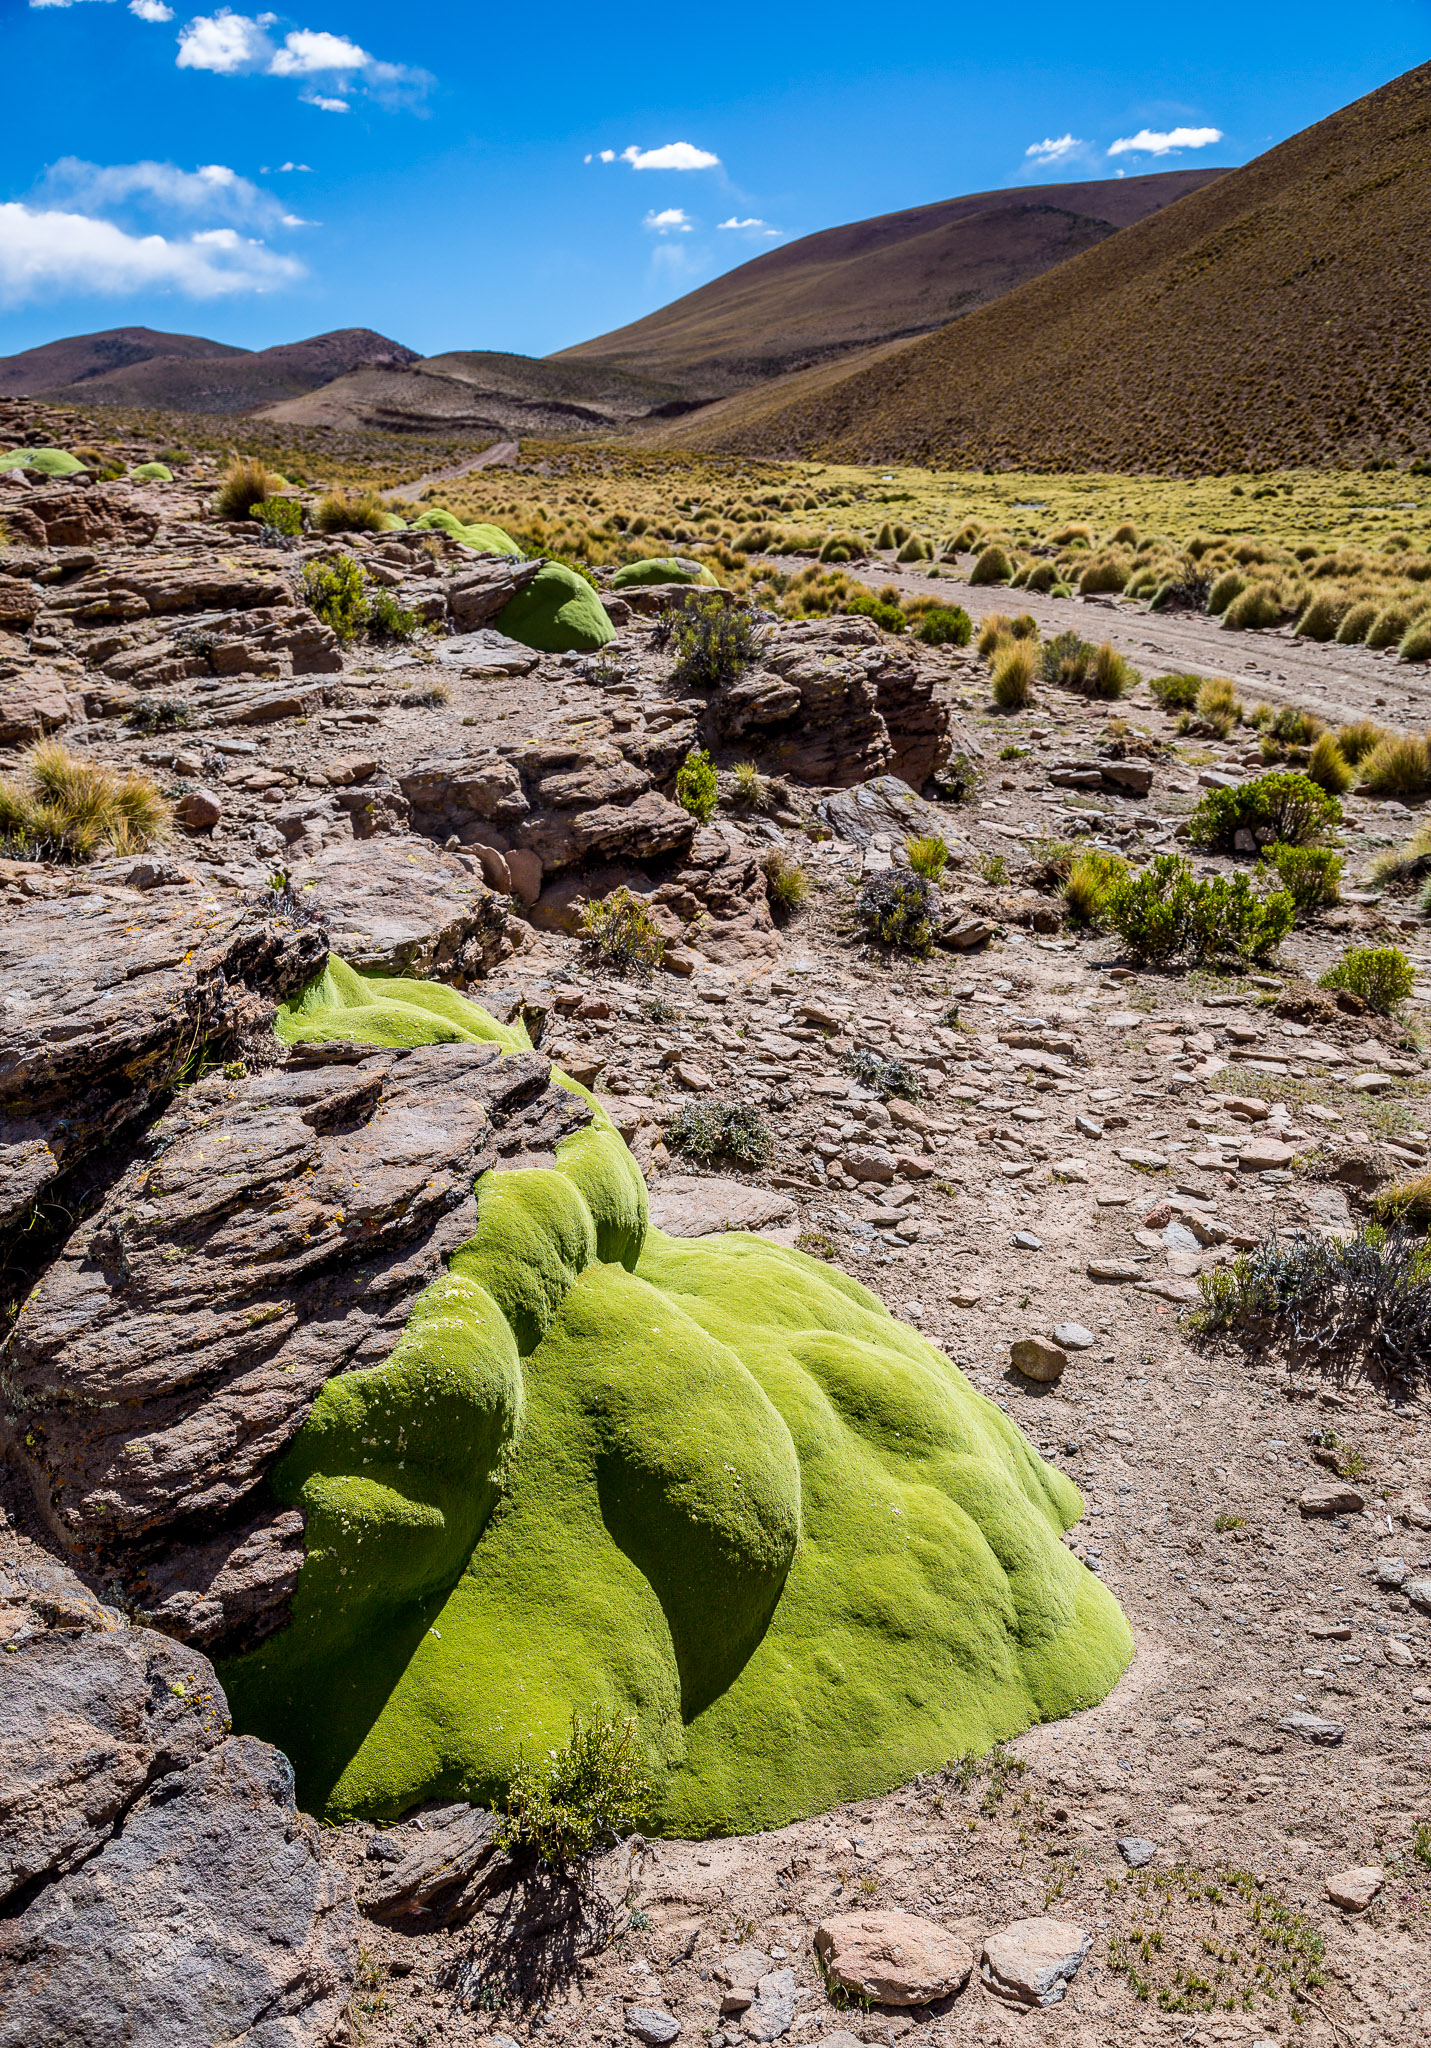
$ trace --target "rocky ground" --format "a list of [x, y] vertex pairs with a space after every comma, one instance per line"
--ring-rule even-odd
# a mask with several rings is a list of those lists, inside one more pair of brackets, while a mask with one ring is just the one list
[[[653, 615], [611, 602], [619, 637], [599, 658], [537, 656], [491, 635], [492, 569], [438, 536], [341, 542], [436, 629], [415, 645], [342, 647], [298, 599], [301, 560], [206, 517], [207, 488], [54, 485], [6, 494], [14, 546], [0, 555], [0, 742], [11, 758], [47, 730], [99, 760], [148, 768], [178, 808], [174, 840], [140, 858], [0, 863], [0, 1211], [8, 1226], [8, 1317], [40, 1282], [5, 1363], [10, 1459], [0, 1572], [0, 1868], [0, 2042], [109, 2041], [128, 2003], [144, 2040], [321, 2043], [760, 2041], [1399, 2043], [1424, 2039], [1431, 1991], [1431, 1435], [1421, 1400], [1197, 1340], [1186, 1321], [1200, 1274], [1270, 1232], [1347, 1230], [1377, 1187], [1428, 1162], [1423, 989], [1392, 1024], [1311, 986], [1348, 942], [1392, 936], [1429, 970], [1424, 923], [1363, 883], [1366, 858], [1411, 829], [1405, 806], [1347, 799], [1348, 901], [1298, 928], [1266, 975], [1135, 971], [1110, 940], [1064, 929], [1045, 854], [1050, 840], [1167, 849], [1206, 781], [1247, 772], [1251, 744], [1180, 740], [1144, 691], [1110, 711], [1052, 691], [1018, 717], [995, 717], [973, 655], [905, 647], [863, 621], [774, 626], [746, 679], [712, 694], [677, 684]], [[292, 1592], [294, 1532], [269, 1521], [208, 1552], [194, 1536], [259, 1465], [343, 1354], [303, 1355], [314, 1387], [225, 1372], [202, 1391], [125, 1334], [146, 1446], [142, 1484], [52, 1390], [87, 1272], [143, 1256], [113, 1234], [152, 1129], [164, 1158], [260, 1108], [286, 1145], [344, 1078], [262, 1054], [273, 1002], [316, 970], [328, 943], [347, 960], [462, 985], [603, 1096], [650, 1179], [654, 1219], [679, 1234], [754, 1227], [838, 1263], [943, 1346], [1086, 1496], [1070, 1545], [1118, 1594], [1138, 1637], [1137, 1661], [1103, 1705], [877, 1800], [744, 1841], [624, 1843], [577, 1893], [510, 1869], [469, 1809], [432, 1811], [393, 1829], [320, 1829], [296, 1812], [278, 1752], [225, 1733], [208, 1660]], [[926, 827], [953, 849], [934, 952], [922, 963], [865, 946], [852, 919], [856, 889]], [[390, 1260], [343, 1339], [357, 1358], [420, 1286], [442, 1248], [397, 1172], [373, 1197]], [[595, 960], [577, 932], [582, 900], [624, 882], [646, 898], [668, 943], [664, 973], [622, 977]], [[765, 1165], [693, 1161], [673, 1140], [677, 1110], [704, 1101], [757, 1108], [775, 1138]], [[704, 827], [673, 801], [674, 770], [698, 739], [777, 778], [760, 808], [724, 801]], [[433, 1138], [454, 1173], [532, 1143], [525, 1097]], [[300, 1229], [260, 1305], [235, 1295], [241, 1324], [305, 1314]], [[384, 1069], [359, 1079], [363, 1146], [412, 1106]], [[774, 849], [805, 866], [809, 904], [778, 924], [763, 873]], [[1129, 643], [1143, 667], [1241, 674], [1203, 649]], [[1357, 684], [1334, 708], [1367, 709], [1378, 657], [1310, 647]], [[959, 753], [978, 785], [955, 805], [928, 779]], [[161, 1227], [197, 1243], [177, 1166]], [[903, 1911], [922, 1923], [857, 1929], [848, 1916]], [[189, 1283], [167, 1250], [156, 1269], [176, 1303]], [[897, 1094], [868, 1057], [904, 1066]]]

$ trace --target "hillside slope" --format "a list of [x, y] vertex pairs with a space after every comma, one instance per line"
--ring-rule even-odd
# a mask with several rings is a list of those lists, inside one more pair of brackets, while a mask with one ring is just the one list
[[[199, 414], [235, 414], [314, 390], [366, 363], [399, 366], [415, 360], [417, 353], [373, 331], [354, 327], [255, 352], [225, 351], [217, 344], [206, 344], [207, 353], [156, 354], [98, 374], [88, 375], [80, 386], [85, 403], [166, 409]], [[51, 383], [36, 394], [57, 400], [72, 395], [73, 385]]]
[[505, 438], [575, 434], [615, 429], [680, 401], [672, 386], [629, 375], [604, 364], [552, 361], [499, 352], [460, 351], [411, 362], [400, 368], [362, 368], [310, 393], [267, 407], [261, 416], [293, 424], [399, 432], [489, 432]]
[[126, 327], [52, 341], [7, 357], [0, 357], [0, 396], [15, 397], [51, 392], [161, 357], [170, 359], [243, 357], [249, 352], [202, 337], [161, 332], [143, 327]]
[[554, 362], [602, 361], [631, 372], [679, 384], [693, 396], [711, 397], [836, 356], [934, 329], [988, 302], [1223, 174], [1216, 168], [1196, 168], [1133, 177], [972, 194], [829, 229], [767, 252], [641, 320], [553, 355]]
[[819, 389], [765, 387], [665, 431], [662, 439], [692, 447], [864, 461], [902, 460], [951, 466], [1207, 471], [1340, 462], [1431, 453], [1431, 276], [1425, 260], [1425, 224], [1431, 217], [1431, 64], [1417, 68], [1224, 177], [936, 334]]

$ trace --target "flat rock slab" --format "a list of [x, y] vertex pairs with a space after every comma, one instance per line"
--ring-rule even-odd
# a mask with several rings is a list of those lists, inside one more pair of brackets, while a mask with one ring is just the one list
[[1288, 1714], [1276, 1724], [1278, 1732], [1291, 1734], [1322, 1747], [1340, 1746], [1345, 1736], [1345, 1727], [1322, 1717], [1297, 1710]]
[[1092, 1935], [1072, 1924], [1045, 1917], [1015, 1922], [984, 1939], [980, 1975], [986, 1988], [1005, 2001], [1030, 2007], [1049, 2007], [1061, 2001], [1092, 1944]]
[[1357, 1489], [1344, 1483], [1329, 1483], [1308, 1488], [1299, 1498], [1298, 1507], [1304, 1516], [1325, 1516], [1361, 1513], [1365, 1506], [1365, 1496]]
[[1263, 1172], [1283, 1169], [1291, 1164], [1296, 1155], [1293, 1147], [1264, 1136], [1239, 1148], [1238, 1163], [1244, 1172]]
[[497, 677], [525, 676], [538, 666], [542, 656], [493, 629], [487, 628], [458, 635], [442, 643], [437, 651], [437, 659], [444, 665], [466, 673]]
[[360, 971], [443, 980], [461, 988], [496, 964], [506, 920], [502, 901], [489, 890], [474, 859], [445, 853], [424, 838], [381, 835], [365, 840], [341, 840], [293, 867], [290, 878], [292, 893], [326, 929], [333, 951]]
[[822, 1923], [815, 1934], [815, 1947], [828, 1978], [853, 1995], [882, 2005], [921, 2006], [958, 1992], [968, 1980], [973, 1966], [973, 1933], [965, 1928], [954, 1932], [922, 1917], [894, 1910], [839, 1915]]
[[1106, 1283], [1123, 1283], [1135, 1281], [1142, 1277], [1142, 1268], [1130, 1263], [1109, 1259], [1093, 1259], [1088, 1261], [1086, 1271], [1089, 1278]]
[[1329, 1876], [1325, 1885], [1327, 1900], [1345, 1912], [1361, 1912], [1369, 1907], [1384, 1885], [1386, 1874], [1385, 1868], [1372, 1866], [1347, 1869]]
[[949, 818], [919, 797], [916, 791], [895, 775], [878, 775], [829, 797], [820, 807], [823, 817], [838, 838], [866, 849], [875, 835], [888, 835], [901, 845], [905, 838], [937, 836], [949, 840]]
[[1093, 1332], [1075, 1322], [1060, 1322], [1053, 1327], [1053, 1341], [1064, 1350], [1085, 1350], [1091, 1348], [1097, 1340]]
[[651, 1224], [673, 1237], [698, 1238], [730, 1231], [758, 1232], [770, 1226], [786, 1224], [796, 1211], [791, 1197], [730, 1179], [671, 1175], [660, 1182], [649, 1198]]
[[671, 2013], [662, 2008], [633, 2006], [626, 2009], [625, 2032], [652, 2048], [665, 2048], [665, 2044], [675, 2041], [681, 2032], [680, 2024]]

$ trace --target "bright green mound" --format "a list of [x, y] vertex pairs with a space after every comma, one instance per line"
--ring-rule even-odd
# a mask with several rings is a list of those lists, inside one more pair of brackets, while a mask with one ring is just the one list
[[27, 448], [13, 451], [0, 457], [0, 470], [23, 468], [34, 470], [40, 474], [59, 478], [84, 471], [85, 465], [74, 456], [66, 451], [45, 448], [31, 449]]
[[613, 589], [670, 583], [699, 584], [718, 587], [718, 580], [707, 566], [686, 558], [654, 558], [629, 564], [618, 571], [612, 579]]
[[434, 508], [413, 523], [416, 530], [439, 530], [483, 553], [521, 557], [523, 551], [517, 542], [500, 527], [480, 522], [465, 524], [444, 508]]
[[161, 462], [155, 461], [138, 465], [129, 472], [130, 479], [136, 481], [146, 481], [173, 482], [173, 474], [170, 468]]
[[594, 651], [614, 638], [614, 629], [592, 586], [574, 570], [561, 563], [546, 562], [530, 584], [515, 595], [491, 621], [495, 630], [535, 650], [547, 652]]
[[[500, 1798], [516, 1760], [564, 1740], [572, 1712], [635, 1720], [656, 1788], [660, 1829], [689, 1834], [765, 1828], [892, 1785], [1104, 1696], [1131, 1659], [1132, 1637], [1112, 1596], [1058, 1541], [1082, 1512], [1079, 1494], [933, 1346], [849, 1277], [755, 1236], [673, 1241], [648, 1228], [644, 1185], [629, 1152], [605, 1121], [562, 1142], [556, 1169], [490, 1173], [480, 1181], [478, 1230], [419, 1301], [389, 1361], [333, 1379], [272, 1477], [277, 1499], [305, 1509], [307, 1554], [287, 1629], [223, 1670], [236, 1725], [278, 1743], [295, 1763], [302, 1803], [333, 1818], [395, 1815], [426, 1797]], [[502, 1038], [498, 1027], [450, 990], [359, 976], [338, 964], [283, 1017], [282, 1036], [345, 1035], [404, 1045], [423, 1015], [433, 1037]]]

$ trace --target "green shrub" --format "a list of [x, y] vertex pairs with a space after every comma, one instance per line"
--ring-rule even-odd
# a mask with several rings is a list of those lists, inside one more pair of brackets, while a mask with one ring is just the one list
[[915, 630], [914, 637], [923, 644], [967, 646], [972, 636], [972, 622], [968, 613], [961, 607], [937, 606], [924, 614]]
[[1156, 963], [1168, 962], [1181, 951], [1186, 940], [1189, 902], [1193, 884], [1189, 863], [1174, 854], [1157, 855], [1141, 873], [1128, 873], [1110, 883], [1103, 894], [1101, 917], [1136, 959]]
[[717, 775], [711, 756], [703, 749], [697, 748], [688, 753], [678, 770], [676, 781], [676, 796], [678, 803], [702, 823], [707, 823], [714, 813], [718, 799]]
[[1360, 765], [1361, 778], [1374, 795], [1389, 797], [1422, 796], [1431, 786], [1431, 751], [1424, 740], [1409, 734], [1386, 734]]
[[1424, 615], [1419, 619], [1413, 622], [1399, 643], [1398, 652], [1400, 659], [1407, 662], [1418, 663], [1431, 660], [1431, 615]]
[[1337, 643], [1347, 645], [1363, 643], [1378, 614], [1379, 608], [1375, 601], [1361, 600], [1351, 604], [1342, 615], [1335, 634]]
[[1279, 624], [1283, 615], [1283, 607], [1273, 587], [1264, 582], [1243, 591], [1232, 599], [1223, 614], [1223, 627], [1232, 630], [1252, 630], [1269, 628]]
[[1330, 732], [1321, 732], [1312, 746], [1306, 769], [1307, 776], [1330, 795], [1341, 796], [1353, 787], [1357, 779], [1356, 774], [1346, 759], [1335, 737]]
[[221, 481], [214, 503], [214, 512], [218, 518], [226, 520], [243, 520], [250, 517], [255, 506], [274, 497], [283, 481], [271, 472], [260, 459], [235, 457], [230, 463]]
[[1408, 607], [1404, 604], [1395, 602], [1380, 609], [1365, 636], [1365, 644], [1371, 649], [1382, 649], [1399, 643], [1409, 628], [1411, 621]]
[[1045, 683], [1082, 692], [1095, 651], [1094, 646], [1072, 631], [1065, 631], [1043, 645], [1040, 651], [1038, 675]]
[[703, 1165], [726, 1159], [754, 1171], [767, 1164], [774, 1150], [773, 1134], [758, 1110], [748, 1105], [710, 1100], [683, 1104], [665, 1124], [665, 1138], [668, 1147]]
[[1380, 1014], [1389, 1014], [1411, 994], [1415, 980], [1414, 971], [1404, 952], [1398, 946], [1351, 948], [1334, 967], [1320, 977], [1318, 986], [1331, 990], [1344, 990], [1356, 996]]
[[1199, 692], [1204, 684], [1204, 679], [1194, 674], [1173, 674], [1149, 679], [1149, 689], [1164, 709], [1169, 711], [1185, 709], [1190, 710], [1195, 706]]
[[1244, 873], [1229, 877], [1217, 876], [1193, 883], [1187, 899], [1186, 949], [1196, 958], [1207, 959], [1226, 954], [1240, 959], [1259, 960], [1273, 952], [1294, 926], [1296, 906], [1290, 893], [1278, 890], [1264, 897], [1257, 897]]
[[983, 549], [970, 572], [969, 579], [971, 586], [989, 585], [1008, 582], [1013, 572], [1012, 565], [1003, 547], [997, 544], [991, 544]]
[[926, 878], [910, 870], [891, 870], [868, 877], [856, 898], [855, 912], [857, 920], [869, 936], [885, 946], [923, 956], [932, 944], [936, 892]]
[[949, 859], [949, 847], [940, 835], [906, 838], [905, 851], [911, 870], [937, 885], [941, 880]]
[[367, 626], [370, 614], [367, 580], [358, 561], [345, 553], [327, 558], [311, 561], [305, 565], [302, 582], [304, 600], [317, 617], [332, 630], [342, 644], [351, 644]]
[[1031, 613], [1025, 612], [1014, 616], [1007, 622], [1007, 633], [1013, 640], [1038, 642], [1040, 635], [1038, 623]]
[[1275, 950], [1294, 923], [1295, 907], [1289, 894], [1280, 891], [1259, 899], [1244, 875], [1195, 880], [1189, 863], [1178, 855], [1159, 855], [1142, 871], [1114, 881], [1104, 895], [1099, 918], [1116, 933], [1134, 958], [1164, 965], [1185, 952], [1200, 960], [1223, 954], [1256, 961]]
[[843, 602], [842, 608], [846, 614], [868, 617], [883, 630], [893, 633], [904, 633], [908, 623], [907, 617], [900, 606], [876, 598], [866, 591]]
[[1265, 848], [1263, 859], [1277, 876], [1282, 888], [1288, 893], [1299, 912], [1309, 912], [1336, 904], [1339, 898], [1339, 886], [1343, 865], [1342, 857], [1330, 848], [1285, 845], [1274, 843]]
[[1386, 729], [1367, 718], [1346, 724], [1339, 728], [1336, 734], [1337, 745], [1348, 763], [1354, 767], [1373, 751], [1387, 735]]
[[810, 896], [809, 878], [802, 864], [781, 848], [775, 847], [766, 852], [762, 864], [769, 903], [775, 922], [783, 926], [801, 910]]
[[411, 638], [416, 631], [419, 623], [415, 613], [403, 607], [392, 591], [386, 588], [378, 588], [372, 591], [368, 599], [368, 635], [373, 640], [403, 640]]
[[1190, 843], [1209, 852], [1232, 852], [1237, 830], [1249, 830], [1263, 844], [1275, 842], [1299, 847], [1320, 840], [1341, 818], [1341, 804], [1299, 771], [1282, 771], [1258, 777], [1234, 788], [1207, 790], [1190, 818]]
[[757, 627], [749, 612], [713, 599], [686, 605], [670, 619], [670, 638], [677, 654], [671, 678], [679, 684], [701, 689], [717, 688], [735, 681], [755, 659], [758, 642]]
[[616, 974], [646, 976], [658, 965], [664, 955], [665, 943], [646, 903], [624, 886], [612, 891], [606, 898], [589, 900], [583, 910], [580, 930], [583, 944], [596, 960]]
[[1230, 603], [1244, 592], [1247, 586], [1246, 579], [1237, 570], [1227, 570], [1212, 583], [1207, 599], [1207, 610], [1209, 614], [1216, 615], [1224, 613]]
[[561, 1871], [598, 1848], [614, 1845], [648, 1815], [653, 1790], [642, 1769], [633, 1722], [629, 1721], [618, 1731], [615, 1725], [596, 1721], [586, 1728], [574, 1710], [569, 1742], [530, 1764], [523, 1754], [510, 1782], [500, 1840], [507, 1852], [534, 1852], [539, 1860]]
[[956, 805], [968, 802], [975, 796], [982, 785], [982, 776], [977, 763], [966, 755], [956, 753], [940, 768], [935, 771], [934, 784], [941, 798]]
[[1037, 671], [1037, 656], [1032, 644], [1025, 640], [1007, 643], [994, 657], [991, 672], [991, 691], [995, 704], [1001, 709], [1009, 711], [1025, 708], [1032, 700], [1034, 678]]
[[1106, 557], [1091, 562], [1081, 575], [1078, 586], [1080, 594], [1086, 596], [1122, 592], [1128, 579], [1127, 567], [1115, 559]]
[[248, 516], [257, 521], [269, 531], [287, 537], [297, 537], [303, 530], [303, 509], [296, 499], [280, 496], [263, 500], [253, 506]]
[[1067, 917], [1075, 925], [1092, 926], [1102, 921], [1107, 895], [1114, 885], [1126, 879], [1130, 872], [1126, 860], [1120, 855], [1097, 849], [1080, 851], [1073, 859], [1061, 891]]

